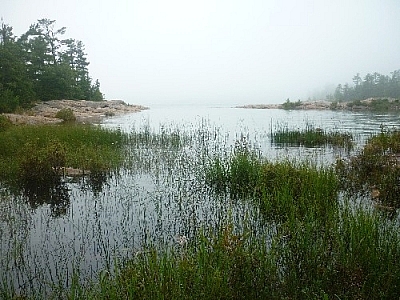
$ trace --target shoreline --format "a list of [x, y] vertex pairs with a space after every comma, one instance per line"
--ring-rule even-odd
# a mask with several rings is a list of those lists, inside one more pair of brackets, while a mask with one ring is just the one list
[[332, 110], [355, 111], [396, 111], [400, 110], [400, 100], [393, 98], [387, 98], [377, 97], [375, 98], [370, 98], [362, 100], [357, 100], [345, 102], [332, 102], [325, 100], [305, 101], [291, 102], [280, 104], [252, 104], [237, 106], [234, 108], [255, 109], [273, 109], [296, 110]]
[[[310, 101], [300, 102], [300, 104], [295, 106], [296, 107], [292, 110], [326, 110], [331, 109], [331, 106], [332, 102], [321, 100], [317, 101]], [[255, 109], [284, 109], [288, 110], [284, 107], [284, 104], [247, 104], [249, 105], [236, 106], [236, 108]], [[343, 108], [344, 110], [344, 105]]]
[[5, 116], [14, 124], [21, 125], [58, 124], [64, 121], [54, 116], [62, 109], [71, 109], [76, 117], [76, 122], [84, 124], [89, 123], [100, 123], [104, 118], [138, 112], [149, 109], [148, 107], [137, 105], [128, 104], [121, 100], [88, 101], [86, 100], [52, 100], [44, 102], [39, 102], [32, 108], [22, 114], [8, 113], [2, 114]]

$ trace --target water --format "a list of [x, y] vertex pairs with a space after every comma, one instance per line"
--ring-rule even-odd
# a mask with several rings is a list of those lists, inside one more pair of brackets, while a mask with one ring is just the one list
[[257, 211], [250, 207], [250, 202], [233, 201], [227, 197], [210, 196], [205, 186], [199, 183], [197, 166], [202, 163], [204, 153], [197, 152], [201, 145], [210, 148], [206, 156], [219, 151], [230, 151], [238, 140], [248, 142], [265, 157], [276, 159], [287, 157], [312, 159], [324, 164], [330, 164], [336, 156], [349, 154], [327, 148], [294, 148], [271, 145], [269, 134], [278, 127], [286, 126], [291, 129], [303, 129], [308, 124], [330, 131], [350, 132], [357, 138], [358, 150], [369, 136], [380, 131], [382, 125], [390, 127], [399, 125], [397, 115], [377, 115], [362, 113], [323, 111], [298, 111], [242, 109], [227, 107], [199, 107], [157, 107], [139, 113], [106, 119], [101, 126], [120, 129], [128, 132], [142, 130], [162, 132], [188, 133], [199, 137], [181, 150], [167, 149], [157, 149], [159, 156], [154, 157], [155, 152], [133, 149], [132, 153], [141, 152], [141, 163], [147, 162], [148, 168], [129, 168], [103, 182], [96, 184], [82, 180], [67, 179], [59, 196], [63, 204], [31, 206], [25, 196], [14, 196], [4, 189], [0, 203], [0, 234], [2, 241], [0, 249], [1, 264], [0, 269], [0, 281], [7, 282], [18, 291], [51, 290], [50, 282], [65, 286], [70, 284], [73, 270], [79, 270], [81, 281], [96, 280], [100, 270], [111, 269], [115, 261], [130, 257], [143, 250], [145, 243], [174, 245], [178, 236], [194, 237], [199, 226], [216, 227], [230, 215], [240, 227], [249, 218], [257, 227]]
[[220, 134], [225, 136], [226, 142], [232, 145], [243, 137], [254, 144], [261, 151], [263, 156], [273, 159], [287, 157], [302, 157], [329, 162], [333, 162], [336, 155], [344, 155], [344, 152], [335, 153], [330, 149], [313, 148], [315, 149], [284, 147], [271, 145], [270, 132], [285, 127], [303, 130], [308, 124], [328, 131], [349, 132], [353, 134], [356, 144], [355, 151], [363, 145], [368, 137], [379, 132], [382, 126], [390, 128], [399, 126], [399, 116], [395, 114], [378, 114], [342, 111], [299, 110], [291, 111], [272, 109], [245, 109], [230, 107], [185, 106], [181, 107], [167, 106], [161, 106], [139, 113], [108, 119], [104, 122], [104, 126], [121, 129], [129, 132], [133, 129], [142, 128], [148, 126], [153, 130], [158, 131], [163, 127], [171, 127], [183, 130], [189, 130], [200, 127], [205, 123], [209, 127], [214, 128]]

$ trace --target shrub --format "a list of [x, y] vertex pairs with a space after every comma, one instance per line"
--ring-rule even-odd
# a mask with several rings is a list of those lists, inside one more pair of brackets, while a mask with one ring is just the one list
[[6, 130], [12, 126], [12, 122], [6, 117], [4, 115], [0, 115], [0, 132]]
[[288, 99], [287, 98], [286, 102], [283, 103], [282, 106], [283, 109], [288, 110], [296, 109], [303, 103], [299, 100], [296, 102], [292, 102]]
[[400, 144], [400, 130], [385, 131], [383, 128], [381, 133], [370, 138], [360, 153], [346, 161], [342, 160], [338, 160], [336, 164], [336, 169], [340, 178], [341, 185], [344, 190], [351, 194], [356, 195], [362, 194], [366, 195], [373, 190], [375, 199], [382, 204], [387, 206], [396, 208], [400, 207], [400, 170], [399, 166]]
[[35, 186], [39, 187], [42, 186], [51, 186], [55, 183], [58, 182], [61, 174], [61, 168], [65, 167], [66, 159], [65, 147], [58, 141], [54, 140], [48, 143], [45, 147], [41, 147], [33, 142], [26, 143], [21, 151], [22, 152], [21, 156], [19, 178], [22, 185], [29, 188]]
[[15, 95], [14, 95], [13, 91], [9, 90], [10, 89], [6, 89], [2, 91], [0, 91], [0, 113], [10, 113], [16, 110], [16, 109], [19, 105], [19, 97]]
[[72, 109], [68, 108], [63, 108], [57, 112], [55, 117], [61, 119], [65, 122], [71, 122], [76, 121], [76, 117], [73, 112]]

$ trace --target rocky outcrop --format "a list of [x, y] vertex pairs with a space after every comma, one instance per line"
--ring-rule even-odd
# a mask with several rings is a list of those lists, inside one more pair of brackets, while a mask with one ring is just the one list
[[62, 122], [62, 120], [55, 117], [58, 111], [65, 109], [71, 109], [76, 117], [78, 123], [97, 123], [106, 117], [116, 116], [124, 114], [138, 112], [147, 109], [146, 107], [138, 105], [130, 105], [121, 100], [96, 101], [76, 100], [52, 100], [49, 101], [37, 103], [31, 110], [22, 114], [4, 114], [15, 124], [53, 124]]
[[[324, 110], [331, 109], [332, 102], [330, 102], [321, 100], [319, 101], [309, 101], [299, 102], [299, 104], [295, 103], [297, 104], [291, 109], [302, 110]], [[249, 105], [239, 106], [236, 108], [262, 109], [288, 109], [286, 108], [285, 108], [284, 104], [251, 104]]]
[[237, 106], [236, 108], [256, 109], [282, 109], [282, 105], [280, 104], [250, 104], [249, 105]]
[[324, 100], [291, 102], [280, 104], [251, 104], [242, 106], [238, 106], [235, 108], [263, 109], [276, 109], [299, 110], [337, 110], [360, 111], [393, 111], [400, 110], [400, 99], [390, 98], [378, 98], [370, 98], [363, 100], [358, 100], [346, 102], [332, 102]]

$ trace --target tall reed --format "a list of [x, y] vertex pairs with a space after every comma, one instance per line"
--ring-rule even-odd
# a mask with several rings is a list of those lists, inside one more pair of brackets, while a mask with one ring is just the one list
[[[60, 272], [49, 283], [49, 291], [31, 289], [33, 294], [19, 295], [5, 281], [0, 287], [0, 296], [6, 299], [26, 298], [75, 299], [334, 299], [397, 299], [400, 288], [400, 239], [398, 219], [388, 219], [373, 210], [358, 206], [349, 200], [340, 198], [338, 176], [331, 166], [319, 167], [310, 162], [302, 163], [287, 160], [273, 162], [264, 159], [244, 141], [238, 141], [230, 153], [223, 147], [213, 152], [208, 148], [216, 139], [202, 127], [200, 136], [191, 137], [177, 130], [165, 130], [157, 134], [150, 131], [132, 132], [128, 137], [119, 132], [98, 132], [101, 141], [90, 135], [85, 138], [85, 144], [78, 142], [80, 136], [69, 135], [69, 143], [96, 151], [97, 145], [126, 154], [124, 167], [131, 171], [149, 175], [154, 182], [154, 193], [146, 189], [144, 202], [137, 201], [136, 195], [127, 195], [122, 209], [121, 225], [138, 226], [143, 238], [139, 247], [131, 247], [129, 257], [125, 259], [115, 258], [114, 266], [108, 263], [113, 259], [110, 248], [103, 251], [107, 257], [106, 267], [91, 281], [84, 281], [76, 268], [69, 277]], [[48, 132], [50, 139], [35, 141], [35, 147], [47, 154], [48, 141], [56, 139], [61, 146], [66, 144], [65, 135], [55, 136]], [[98, 231], [104, 245], [110, 242], [108, 233], [100, 235], [102, 225], [99, 216], [103, 212], [108, 219], [108, 210], [101, 211], [101, 205], [95, 205]], [[250, 216], [257, 216], [260, 226], [254, 227], [255, 222], [246, 218], [247, 209], [255, 212]], [[144, 205], [143, 213], [138, 216], [126, 211]], [[176, 209], [183, 220], [164, 216]], [[165, 240], [160, 241], [150, 234], [158, 230]], [[153, 205], [156, 213], [150, 216], [146, 210]], [[177, 237], [170, 236], [174, 230], [183, 231]], [[65, 160], [70, 160], [68, 147], [65, 151]], [[132, 179], [124, 187], [135, 184]], [[65, 287], [64, 276], [70, 280]], [[50, 153], [60, 153], [51, 148]], [[102, 197], [94, 197], [96, 202]]]
[[345, 132], [329, 131], [325, 131], [320, 128], [315, 128], [314, 126], [307, 124], [305, 129], [301, 130], [293, 130], [286, 127], [279, 128], [275, 131], [271, 131], [271, 142], [276, 145], [293, 146], [317, 147], [324, 146], [330, 146], [339, 147], [347, 149], [352, 149], [353, 145], [353, 137], [351, 133]]

